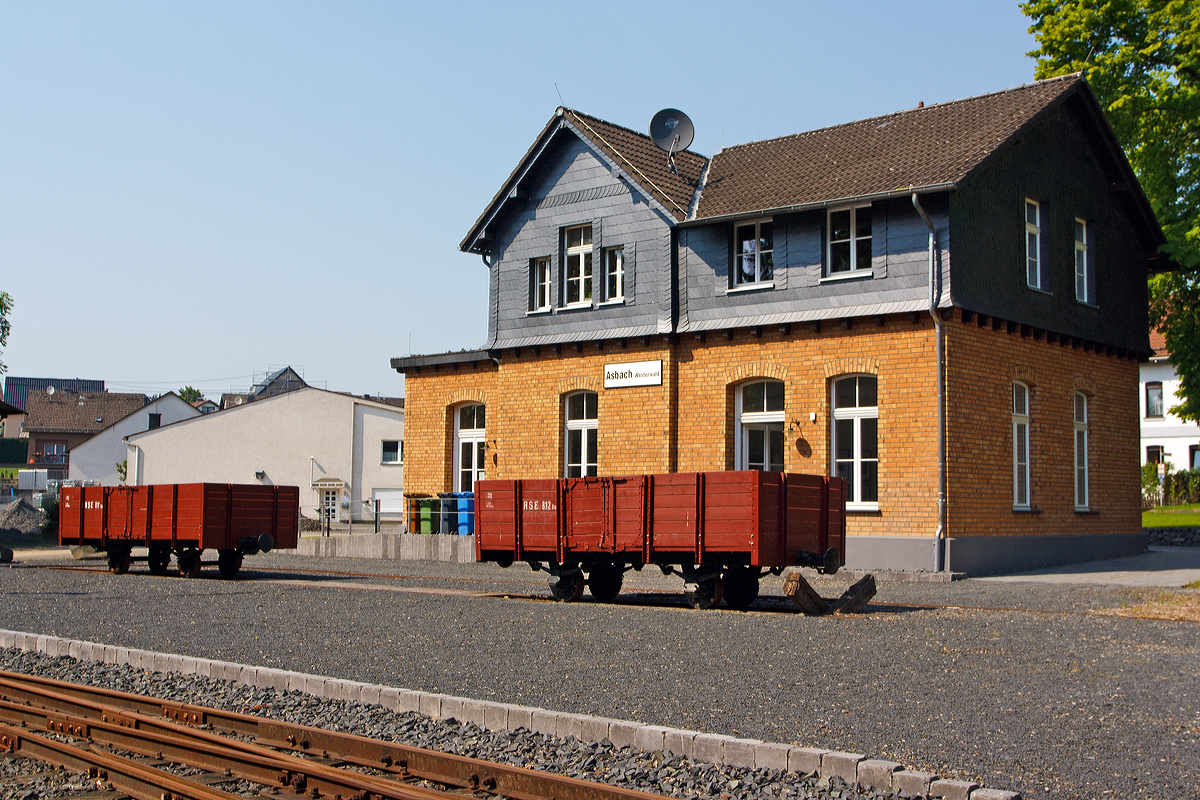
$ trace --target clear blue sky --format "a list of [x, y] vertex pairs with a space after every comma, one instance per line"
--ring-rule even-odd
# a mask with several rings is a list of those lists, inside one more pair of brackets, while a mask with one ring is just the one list
[[479, 258], [458, 252], [457, 244], [560, 103], [640, 131], [663, 106], [685, 109], [697, 127], [692, 149], [707, 156], [732, 145], [1007, 88], [1033, 80], [1032, 39], [1016, 2], [544, 3], [518, 4], [325, 2], [73, 3], [0, 1], [0, 287], [15, 300], [10, 341], [1, 356], [11, 375], [104, 378], [111, 390], [158, 393], [192, 383], [210, 396], [247, 384], [269, 365], [304, 365], [306, 378], [335, 390], [402, 395], [403, 380], [387, 363], [393, 356], [476, 348], [485, 341], [487, 273]]

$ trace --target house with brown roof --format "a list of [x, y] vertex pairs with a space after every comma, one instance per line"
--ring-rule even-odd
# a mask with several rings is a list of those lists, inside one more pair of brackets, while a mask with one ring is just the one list
[[50, 387], [45, 389], [30, 389], [26, 398], [24, 430], [29, 440], [29, 462], [32, 467], [49, 469], [51, 479], [65, 479], [69, 471], [70, 450], [119, 420], [146, 406], [149, 400], [143, 393], [73, 392]]
[[853, 567], [986, 573], [1135, 552], [1146, 546], [1140, 529], [1136, 398], [1139, 360], [1149, 356], [1146, 277], [1161, 265], [1162, 232], [1095, 98], [1082, 77], [1075, 75], [723, 150], [709, 158], [687, 150], [669, 159], [646, 135], [567, 108], [557, 110], [459, 245], [482, 258], [489, 279], [488, 340], [479, 350], [392, 359], [406, 378], [409, 494], [470, 490], [478, 478], [530, 478], [750, 469], [826, 474], [845, 478], [848, 496], [846, 563]]

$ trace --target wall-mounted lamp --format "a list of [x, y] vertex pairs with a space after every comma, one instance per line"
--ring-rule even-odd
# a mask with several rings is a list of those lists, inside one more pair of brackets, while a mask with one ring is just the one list
[[815, 423], [817, 419], [817, 413], [815, 412], [810, 412], [809, 418], [811, 423]]

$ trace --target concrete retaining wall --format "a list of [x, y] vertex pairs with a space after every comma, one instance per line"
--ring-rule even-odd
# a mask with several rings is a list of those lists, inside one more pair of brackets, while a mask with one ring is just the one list
[[402, 561], [419, 560], [440, 561], [456, 563], [470, 563], [475, 561], [475, 536], [425, 534], [357, 534], [323, 537], [304, 537], [299, 540], [296, 555], [391, 560]]

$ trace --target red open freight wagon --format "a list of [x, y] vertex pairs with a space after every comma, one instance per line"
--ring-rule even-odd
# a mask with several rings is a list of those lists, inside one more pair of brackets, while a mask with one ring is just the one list
[[613, 477], [552, 479], [485, 480], [475, 483], [477, 559], [506, 565], [527, 560], [536, 571], [545, 564], [552, 577], [549, 588], [559, 600], [579, 599], [586, 583], [595, 598], [608, 602], [620, 592], [624, 571], [655, 563], [666, 574], [677, 573], [697, 588], [689, 593], [695, 606], [712, 607], [724, 600], [731, 608], [745, 609], [755, 600], [763, 570], [778, 574], [787, 566], [811, 566], [832, 574], [841, 566], [845, 543], [845, 484], [842, 478], [750, 470]]
[[60, 491], [59, 536], [61, 545], [88, 545], [106, 552], [110, 570], [119, 574], [127, 572], [132, 561], [131, 548], [142, 546], [150, 548], [146, 559], [151, 574], [166, 574], [173, 551], [182, 576], [198, 577], [202, 564], [201, 556], [204, 550], [217, 550], [220, 575], [230, 579], [237, 575], [244, 555], [297, 546], [299, 501], [299, 487], [280, 486], [195, 483], [164, 485], [101, 487], [65, 487]]

